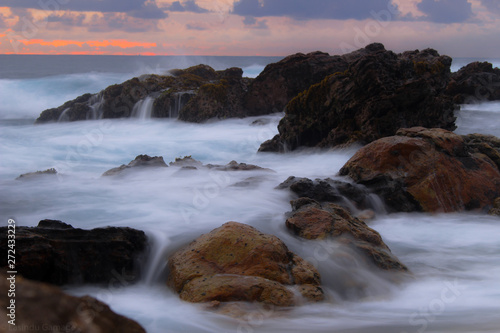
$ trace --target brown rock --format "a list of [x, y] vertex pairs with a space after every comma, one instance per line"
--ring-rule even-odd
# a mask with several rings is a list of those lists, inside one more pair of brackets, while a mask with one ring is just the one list
[[[0, 306], [4, 310], [0, 320], [0, 331], [6, 332], [17, 328], [24, 332], [38, 332], [43, 331], [62, 332], [102, 333], [109, 332], [140, 333], [147, 332], [136, 322], [115, 313], [105, 304], [94, 298], [88, 296], [76, 297], [65, 294], [58, 288], [47, 284], [31, 281], [16, 275], [15, 280], [15, 297], [11, 298], [7, 297], [11, 281], [7, 279], [12, 275], [0, 273]], [[4, 311], [11, 304], [11, 300], [15, 300], [15, 327], [7, 322], [13, 318], [5, 315]]]
[[148, 167], [148, 168], [155, 167], [168, 167], [164, 161], [163, 157], [157, 156], [151, 157], [147, 155], [138, 155], [135, 159], [126, 165], [122, 165], [119, 167], [113, 168], [103, 173], [102, 176], [115, 176], [121, 174], [125, 171], [134, 168], [138, 169]]
[[283, 242], [274, 236], [262, 233], [250, 226], [235, 222], [229, 222], [214, 230], [201, 236], [184, 248], [171, 255], [168, 264], [170, 271], [168, 279], [168, 285], [178, 292], [183, 300], [194, 302], [226, 301], [253, 301], [281, 306], [289, 306], [295, 304], [295, 299], [289, 287], [297, 286], [299, 291], [304, 291], [303, 296], [314, 301], [322, 299], [322, 291], [319, 286], [320, 280], [319, 274], [313, 266], [291, 253]]
[[334, 239], [354, 249], [363, 254], [366, 261], [376, 265], [380, 268], [387, 270], [407, 271], [406, 266], [400, 262], [396, 257], [392, 255], [389, 249], [382, 239], [379, 233], [369, 227], [362, 221], [351, 216], [347, 210], [337, 205], [330, 203], [321, 204], [309, 198], [300, 198], [291, 202], [293, 209], [291, 215], [286, 221], [286, 226], [299, 236], [308, 239]]
[[363, 184], [382, 196], [388, 206], [394, 211], [410, 211], [447, 212], [478, 209], [482, 209], [491, 205], [496, 197], [500, 196], [500, 172], [495, 162], [489, 156], [496, 156], [496, 151], [491, 147], [478, 143], [479, 137], [474, 137], [475, 141], [471, 143], [471, 137], [463, 137], [442, 129], [427, 129], [418, 127], [398, 131], [397, 135], [378, 140], [360, 149], [346, 164], [340, 171], [340, 175], [348, 175], [358, 183]]
[[493, 215], [500, 216], [500, 197], [495, 199], [493, 206], [489, 211], [488, 213], [489, 215]]

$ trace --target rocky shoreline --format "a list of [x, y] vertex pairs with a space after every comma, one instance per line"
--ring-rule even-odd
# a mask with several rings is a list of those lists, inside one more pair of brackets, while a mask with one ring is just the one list
[[[341, 56], [333, 56], [320, 52], [292, 55], [275, 64], [271, 64], [255, 79], [243, 78], [239, 67], [217, 72], [205, 65], [172, 71], [169, 76], [147, 75], [108, 88], [95, 95], [85, 94], [56, 108], [43, 111], [36, 123], [137, 116], [137, 104], [149, 97], [152, 104], [152, 117], [170, 117], [189, 122], [202, 122], [214, 118], [245, 117], [285, 111], [275, 138], [262, 144], [259, 151], [283, 153], [301, 148], [336, 148], [359, 143], [364, 146], [339, 170], [331, 170], [337, 179], [313, 179], [291, 177], [276, 185], [276, 191], [289, 191], [291, 196], [291, 212], [284, 212], [283, 226], [290, 234], [307, 242], [323, 242], [330, 249], [328, 260], [348, 266], [354, 263], [380, 273], [393, 284], [412, 274], [407, 266], [394, 256], [377, 231], [369, 227], [369, 220], [379, 213], [371, 198], [375, 195], [383, 202], [388, 212], [454, 212], [473, 211], [500, 216], [500, 138], [480, 134], [459, 135], [452, 132], [455, 128], [455, 111], [459, 104], [478, 102], [478, 93], [488, 100], [500, 100], [500, 70], [485, 63], [473, 63], [454, 73], [450, 72], [451, 59], [431, 49], [396, 54], [386, 50], [382, 44], [370, 44], [366, 48]], [[61, 221], [43, 220], [34, 228], [18, 226], [16, 230], [19, 303], [23, 302], [21, 324], [34, 327], [48, 321], [54, 326], [73, 325], [82, 332], [104, 331], [145, 332], [137, 323], [115, 314], [104, 304], [89, 297], [78, 298], [64, 294], [57, 286], [72, 284], [106, 284], [124, 275], [131, 284], [142, 279], [141, 263], [150, 255], [149, 241], [144, 231], [112, 227], [89, 230], [76, 229]], [[164, 259], [168, 267], [166, 280], [161, 282], [176, 292], [182, 300], [203, 304], [212, 311], [237, 317], [250, 305], [288, 308], [326, 300], [318, 268], [291, 251], [281, 239], [243, 223], [221, 221], [221, 226], [194, 239]], [[110, 179], [120, 181], [132, 173], [176, 168], [178, 173], [208, 170], [216, 172], [252, 172], [264, 177], [275, 171], [254, 165], [232, 161], [225, 165], [204, 164], [188, 155], [166, 164], [162, 156], [139, 155], [130, 162], [104, 172], [99, 180]], [[50, 169], [21, 175], [16, 179], [28, 182], [34, 179], [58, 175], [57, 170]], [[367, 285], [354, 282], [349, 285], [340, 284], [339, 288], [362, 295]], [[7, 253], [7, 227], [0, 229], [0, 251]], [[251, 176], [247, 182], [230, 185], [244, 187], [259, 180]], [[92, 312], [91, 318], [82, 318], [82, 308]], [[2, 293], [6, 294], [6, 278], [2, 272]], [[50, 315], [53, 307], [64, 308], [64, 312]], [[1, 258], [0, 269], [7, 270], [6, 258]], [[44, 299], [41, 309], [34, 301]]]

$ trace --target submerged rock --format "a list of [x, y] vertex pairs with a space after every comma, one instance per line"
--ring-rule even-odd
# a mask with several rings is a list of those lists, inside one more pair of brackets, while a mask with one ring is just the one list
[[416, 126], [439, 127], [450, 130], [455, 130], [454, 105], [450, 97], [443, 94], [450, 79], [451, 58], [439, 55], [435, 50], [430, 49], [397, 54], [386, 50], [382, 44], [372, 44], [356, 52], [349, 58], [347, 70], [331, 73], [319, 83], [315, 84], [299, 94], [287, 104], [285, 114], [278, 127], [279, 136], [264, 144], [259, 151], [269, 151], [273, 146], [280, 150], [293, 150], [299, 147], [329, 147], [357, 143], [365, 144], [383, 137], [394, 135], [399, 128]]
[[461, 136], [442, 129], [429, 129], [418, 127], [399, 130], [395, 136], [380, 139], [360, 149], [340, 170], [340, 174], [349, 176], [358, 183], [366, 186], [381, 196], [392, 211], [405, 211], [445, 212], [487, 209], [500, 194], [499, 149], [494, 147], [498, 140], [491, 137], [482, 138], [478, 135]]
[[[121, 282], [132, 283], [138, 279], [138, 268], [137, 261], [146, 248], [147, 240], [144, 232], [135, 229], [111, 227], [88, 230], [77, 229], [60, 221], [42, 220], [37, 227], [16, 226], [16, 268], [19, 274], [30, 279], [60, 285], [74, 283], [106, 283]], [[7, 227], [1, 227], [0, 250], [7, 254]], [[0, 267], [7, 267], [7, 256], [0, 258]]]
[[169, 259], [168, 264], [169, 270], [168, 285], [180, 294], [181, 299], [192, 302], [230, 302], [237, 301], [256, 302], [278, 306], [291, 306], [297, 303], [295, 291], [304, 298], [310, 301], [318, 301], [323, 299], [323, 292], [320, 286], [320, 276], [314, 267], [289, 251], [285, 244], [275, 236], [264, 234], [250, 226], [235, 222], [228, 222], [207, 234], [202, 235], [187, 246], [173, 254]]
[[168, 167], [168, 165], [164, 162], [163, 157], [159, 156], [151, 157], [147, 155], [139, 155], [132, 161], [126, 165], [122, 165], [119, 167], [110, 169], [102, 174], [102, 176], [114, 176], [118, 175], [127, 170], [134, 168], [149, 168]]
[[[7, 316], [3, 315], [0, 321], [0, 331], [6, 332], [18, 328], [22, 331], [76, 332], [89, 333], [108, 332], [141, 333], [146, 332], [137, 322], [117, 314], [111, 310], [109, 306], [91, 296], [76, 297], [68, 295], [55, 286], [27, 280], [18, 275], [12, 281], [11, 276], [0, 272], [0, 306], [5, 309], [11, 306], [10, 300], [15, 300], [15, 326], [8, 323], [11, 319], [7, 311]], [[6, 297], [12, 287], [11, 283], [15, 285], [15, 298]]]
[[46, 176], [50, 176], [57, 175], [57, 170], [54, 168], [50, 168], [48, 169], [43, 171], [39, 171], [22, 174], [18, 177], [17, 176], [16, 180], [28, 180], [37, 179]]
[[[355, 250], [362, 255], [365, 261], [385, 270], [408, 271], [407, 267], [403, 264], [393, 255], [388, 247], [383, 241], [379, 233], [367, 226], [363, 221], [351, 216], [349, 212], [340, 206], [330, 203], [320, 203], [309, 198], [302, 197], [291, 202], [293, 210], [286, 221], [286, 226], [290, 229], [297, 235], [303, 238], [312, 240], [319, 239], [332, 239]], [[331, 256], [341, 255], [341, 251], [338, 252], [332, 251]]]

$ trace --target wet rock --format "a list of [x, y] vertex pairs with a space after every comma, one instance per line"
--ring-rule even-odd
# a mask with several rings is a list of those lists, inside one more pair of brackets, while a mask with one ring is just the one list
[[483, 141], [479, 135], [461, 136], [442, 129], [429, 129], [417, 127], [399, 130], [395, 136], [380, 139], [360, 149], [344, 166], [340, 171], [340, 175], [348, 175], [355, 181], [366, 186], [381, 196], [392, 211], [404, 211], [447, 212], [469, 210], [482, 210], [491, 206], [495, 198], [500, 197], [500, 173], [497, 163], [498, 151], [489, 144], [495, 145], [496, 139], [487, 136]]
[[439, 55], [435, 50], [429, 49], [398, 54], [385, 50], [382, 44], [371, 44], [356, 53], [348, 63], [347, 70], [331, 73], [319, 83], [313, 85], [299, 94], [286, 105], [285, 116], [278, 125], [279, 137], [265, 144], [260, 151], [269, 151], [271, 147], [284, 147], [288, 150], [293, 150], [299, 147], [332, 147], [349, 145], [355, 143], [365, 144], [383, 137], [394, 135], [399, 128], [417, 126], [438, 127], [450, 130], [455, 130], [454, 105], [450, 97], [444, 94], [450, 78], [451, 57]]
[[493, 68], [492, 64], [487, 62], [473, 62], [462, 68], [458, 72], [451, 74], [451, 79], [446, 90], [446, 94], [452, 97], [455, 103], [460, 104], [472, 104], [487, 101], [500, 100], [500, 68]]
[[[76, 297], [65, 294], [57, 287], [42, 283], [28, 280], [16, 275], [14, 280], [9, 280], [12, 276], [1, 272], [0, 277], [0, 306], [4, 309], [11, 305], [10, 300], [15, 299], [15, 327], [7, 322], [13, 320], [9, 316], [9, 312], [0, 319], [0, 331], [5, 332], [19, 328], [23, 331], [79, 332], [86, 333], [111, 332], [136, 333], [142, 333], [146, 332], [137, 322], [117, 314], [111, 310], [109, 306], [96, 299], [89, 296]], [[15, 298], [8, 298], [7, 295], [13, 281], [15, 285]]]
[[49, 168], [49, 169], [43, 171], [39, 171], [22, 174], [18, 177], [17, 176], [16, 180], [29, 180], [41, 178], [45, 176], [52, 176], [57, 175], [57, 170], [53, 168]]
[[191, 154], [190, 156], [185, 156], [182, 158], [176, 158], [175, 161], [169, 163], [170, 166], [183, 167], [188, 167], [193, 168], [191, 167], [198, 168], [203, 167], [203, 166], [202, 162], [192, 158]]
[[221, 171], [246, 171], [259, 170], [263, 171], [274, 172], [273, 170], [267, 168], [263, 168], [259, 166], [250, 164], [242, 163], [237, 163], [239, 162], [233, 160], [226, 165], [222, 166], [223, 165], [215, 165], [209, 164], [205, 166], [209, 168]]
[[141, 169], [145, 168], [149, 168], [168, 167], [166, 163], [164, 162], [163, 157], [159, 156], [151, 157], [147, 155], [139, 155], [132, 161], [126, 165], [122, 165], [119, 167], [110, 169], [102, 174], [102, 176], [115, 176], [120, 174], [127, 170], [134, 168]]
[[[147, 241], [145, 233], [136, 229], [111, 227], [88, 230], [77, 229], [60, 221], [42, 220], [37, 227], [16, 226], [16, 270], [26, 278], [58, 285], [77, 283], [117, 283], [125, 281], [131, 283], [138, 279], [139, 275], [137, 261], [146, 249]], [[0, 227], [0, 250], [7, 254], [7, 227]], [[7, 267], [7, 256], [0, 258], [0, 267]]]
[[488, 214], [491, 215], [500, 216], [500, 197], [499, 197], [497, 198], [496, 198], [493, 204], [493, 207], [489, 210]]
[[169, 258], [168, 265], [170, 273], [167, 282], [180, 296], [184, 300], [192, 302], [226, 302], [239, 301], [256, 302], [278, 306], [291, 306], [297, 303], [292, 287], [307, 300], [316, 301], [323, 299], [323, 292], [320, 286], [320, 276], [314, 267], [289, 251], [285, 244], [275, 236], [264, 234], [250, 226], [235, 222], [229, 222], [216, 229], [199, 237], [186, 247], [176, 252]]
[[[297, 235], [303, 238], [312, 240], [321, 239], [332, 239], [355, 250], [363, 255], [363, 259], [368, 263], [372, 264], [384, 270], [392, 270], [406, 272], [408, 268], [403, 264], [393, 255], [388, 247], [383, 241], [379, 233], [369, 227], [362, 221], [357, 218], [351, 216], [349, 212], [340, 206], [330, 203], [320, 203], [309, 198], [302, 197], [291, 202], [293, 210], [286, 221], [286, 226]], [[332, 256], [336, 255], [334, 250]]]

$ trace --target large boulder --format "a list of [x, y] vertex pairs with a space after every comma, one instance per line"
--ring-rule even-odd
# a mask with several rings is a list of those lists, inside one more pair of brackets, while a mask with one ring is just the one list
[[[297, 235], [303, 238], [311, 240], [322, 239], [331, 239], [351, 248], [360, 254], [362, 259], [369, 265], [371, 264], [384, 270], [392, 270], [405, 272], [409, 269], [399, 261], [391, 252], [388, 246], [383, 242], [382, 238], [378, 232], [369, 227], [361, 220], [352, 216], [347, 210], [333, 203], [320, 203], [307, 197], [303, 197], [291, 202], [293, 210], [290, 214], [286, 221], [286, 226]], [[332, 252], [332, 256], [343, 255], [342, 251]]]
[[169, 270], [168, 285], [180, 294], [181, 299], [192, 302], [227, 302], [240, 301], [255, 302], [278, 306], [292, 306], [297, 302], [294, 290], [305, 299], [313, 301], [323, 300], [323, 292], [320, 286], [320, 276], [314, 267], [289, 251], [285, 244], [275, 236], [262, 233], [250, 226], [235, 222], [229, 222], [216, 229], [199, 237], [187, 246], [174, 253], [169, 259], [168, 264]]
[[350, 61], [347, 69], [342, 72], [332, 73], [321, 81], [302, 92], [287, 104], [285, 117], [281, 121], [278, 127], [279, 133], [276, 138], [263, 144], [261, 151], [270, 151], [273, 147], [278, 150], [293, 150], [299, 147], [332, 147], [355, 143], [366, 144], [382, 137], [394, 135], [399, 128], [417, 126], [438, 127], [450, 130], [455, 130], [454, 106], [450, 97], [443, 95], [450, 79], [450, 66], [452, 61], [450, 57], [439, 55], [435, 50], [429, 49], [398, 54], [386, 50], [382, 44], [371, 44], [361, 51], [357, 51]]
[[[0, 331], [5, 332], [18, 330], [25, 332], [47, 331], [54, 332], [71, 332], [94, 333], [116, 332], [131, 333], [142, 333], [146, 332], [137, 322], [117, 314], [111, 310], [109, 306], [94, 298], [88, 296], [78, 297], [67, 295], [58, 288], [50, 285], [25, 279], [17, 275], [6, 274], [2, 272], [0, 276], [0, 304], [3, 314], [0, 318]], [[6, 297], [11, 292], [16, 294], [12, 298]]]
[[414, 211], [437, 212], [445, 212], [488, 209], [493, 203], [494, 199], [500, 196], [500, 145], [495, 146], [498, 139], [488, 136], [475, 135], [461, 136], [442, 129], [429, 129], [417, 127], [408, 129], [401, 129], [393, 136], [380, 139], [360, 149], [340, 170], [340, 175], [347, 175], [356, 182], [365, 185], [383, 198], [387, 206], [393, 211], [409, 212]]
[[470, 104], [495, 100], [500, 100], [500, 68], [493, 68], [492, 64], [487, 62], [473, 62], [462, 68], [457, 72], [452, 74], [449, 84], [446, 90], [446, 94], [452, 96], [455, 103], [462, 104]]
[[[131, 283], [139, 278], [138, 262], [147, 246], [147, 238], [143, 231], [128, 228], [108, 227], [89, 230], [77, 229], [60, 221], [48, 220], [42, 220], [37, 227], [16, 226], [16, 268], [19, 274], [30, 279], [57, 285], [76, 283], [110, 283], [119, 279], [124, 279]], [[7, 237], [7, 227], [0, 227], [0, 251], [7, 253], [8, 246]], [[7, 255], [0, 259], [0, 268], [7, 267]]]

